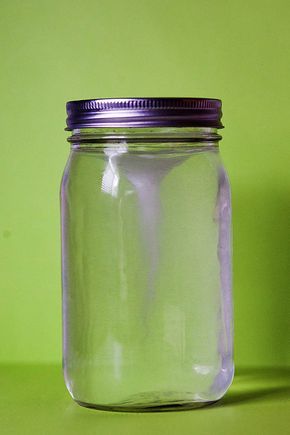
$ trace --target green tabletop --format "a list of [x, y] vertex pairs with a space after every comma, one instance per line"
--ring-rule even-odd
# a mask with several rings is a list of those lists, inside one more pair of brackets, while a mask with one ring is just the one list
[[228, 393], [219, 403], [200, 409], [185, 411], [149, 413], [145, 414], [131, 413], [115, 413], [82, 408], [71, 399], [65, 388], [60, 367], [53, 365], [2, 365], [0, 372], [0, 431], [1, 435], [81, 434], [121, 435], [152, 435], [211, 434], [215, 435], [240, 434], [290, 434], [290, 368], [270, 369], [247, 368], [237, 369], [234, 382]]

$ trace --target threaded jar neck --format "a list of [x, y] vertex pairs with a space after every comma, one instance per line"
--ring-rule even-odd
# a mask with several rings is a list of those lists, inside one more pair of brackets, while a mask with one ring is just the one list
[[67, 140], [74, 145], [84, 146], [88, 144], [91, 146], [99, 144], [114, 143], [118, 144], [122, 143], [131, 144], [158, 144], [190, 144], [209, 145], [211, 144], [217, 146], [222, 137], [217, 132], [217, 128], [203, 127], [167, 127], [155, 128], [149, 127], [151, 128], [84, 128], [72, 130], [72, 134]]

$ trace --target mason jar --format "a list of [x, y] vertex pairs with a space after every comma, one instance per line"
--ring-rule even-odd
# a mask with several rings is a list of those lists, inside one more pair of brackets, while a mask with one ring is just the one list
[[220, 158], [218, 129], [221, 128], [221, 100], [198, 98], [122, 98], [73, 101], [67, 103], [67, 130], [72, 131], [69, 140], [71, 148], [61, 184], [63, 321], [63, 366], [66, 385], [73, 399], [83, 406], [116, 411], [149, 411], [193, 408], [214, 402], [222, 397], [232, 382], [233, 374], [232, 343], [231, 258], [231, 211], [229, 182]]

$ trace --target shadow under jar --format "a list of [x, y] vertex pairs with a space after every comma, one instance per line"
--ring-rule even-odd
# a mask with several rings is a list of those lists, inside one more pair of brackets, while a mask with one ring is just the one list
[[225, 394], [233, 379], [232, 337], [231, 264], [231, 212], [229, 183], [219, 153], [217, 128], [221, 128], [221, 101], [213, 99], [187, 98], [135, 98], [131, 99], [107, 99], [74, 101], [67, 104], [67, 127], [72, 133], [69, 139], [71, 150], [61, 184], [63, 315], [63, 364], [66, 385], [72, 397], [81, 405], [100, 409], [122, 411], [152, 411], [194, 408], [217, 401]]

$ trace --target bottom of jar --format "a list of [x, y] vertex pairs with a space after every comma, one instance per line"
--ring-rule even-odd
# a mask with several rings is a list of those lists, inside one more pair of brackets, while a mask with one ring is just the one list
[[137, 404], [130, 404], [122, 403], [114, 405], [101, 405], [83, 402], [75, 399], [76, 403], [77, 403], [81, 406], [94, 409], [103, 411], [120, 412], [133, 412], [137, 413], [150, 412], [160, 412], [177, 411], [181, 411], [190, 410], [207, 406], [211, 405], [217, 402], [219, 400], [209, 401], [194, 401], [190, 402], [186, 401], [182, 402], [155, 403]]

